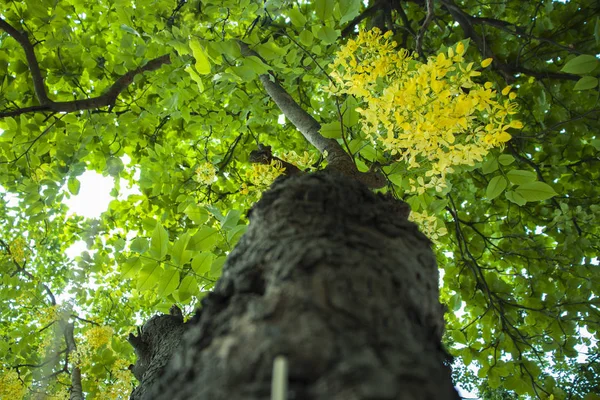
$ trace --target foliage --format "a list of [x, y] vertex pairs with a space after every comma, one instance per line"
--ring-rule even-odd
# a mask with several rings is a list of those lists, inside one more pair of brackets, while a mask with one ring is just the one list
[[[433, 236], [443, 277], [442, 301], [448, 305], [446, 344], [455, 357], [456, 383], [487, 398], [593, 398], [600, 388], [598, 376], [599, 281], [598, 252], [599, 188], [591, 183], [600, 180], [598, 124], [597, 46], [600, 41], [600, 9], [592, 0], [519, 2], [442, 1], [373, 2], [368, 6], [357, 0], [272, 1], [126, 0], [76, 1], [25, 0], [7, 2], [0, 16], [0, 272], [0, 383], [12, 397], [63, 396], [73, 384], [70, 372], [80, 367], [85, 396], [104, 398], [118, 380], [122, 397], [130, 390], [127, 367], [133, 356], [124, 338], [141, 320], [178, 302], [189, 314], [218, 277], [225, 258], [246, 228], [245, 212], [281, 170], [280, 164], [250, 164], [247, 158], [259, 143], [271, 146], [274, 154], [304, 170], [324, 167], [319, 155], [289, 123], [278, 124], [280, 113], [263, 89], [257, 76], [271, 71], [290, 95], [322, 125], [321, 134], [339, 140], [361, 170], [380, 167], [389, 182], [384, 190], [412, 204], [413, 216]], [[78, 194], [83, 172], [95, 171], [114, 180], [113, 199], [98, 220], [70, 214], [65, 202]], [[478, 144], [495, 144], [448, 161], [450, 149], [475, 134], [459, 120], [439, 123], [459, 115], [483, 128]], [[448, 104], [461, 113], [444, 115], [421, 96], [407, 96], [411, 81], [423, 91], [449, 90]], [[398, 61], [394, 67], [360, 40], [372, 26], [393, 34], [379, 45]], [[415, 131], [420, 122], [443, 136], [443, 147], [426, 148]], [[362, 52], [385, 69], [369, 75], [350, 64]], [[82, 241], [88, 249], [72, 261], [65, 250]], [[519, 105], [518, 121], [490, 114], [513, 111], [512, 104]], [[258, 55], [243, 57], [238, 40], [248, 44]], [[400, 142], [400, 128], [415, 130], [410, 142]], [[433, 184], [431, 171], [445, 178], [443, 186]], [[329, 97], [327, 89], [334, 80], [339, 96]], [[341, 50], [349, 67], [333, 61]], [[345, 82], [360, 82], [362, 86], [341, 86], [338, 76]], [[495, 94], [491, 87], [508, 88], [512, 92]], [[393, 134], [381, 136], [380, 123]], [[477, 75], [470, 64], [486, 67]], [[125, 196], [126, 186], [138, 189]], [[72, 332], [73, 346], [64, 333]], [[390, 47], [394, 40], [403, 51]]]

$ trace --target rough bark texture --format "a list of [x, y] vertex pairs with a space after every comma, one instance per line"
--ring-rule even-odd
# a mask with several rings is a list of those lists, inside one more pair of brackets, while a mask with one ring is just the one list
[[130, 334], [128, 338], [129, 343], [133, 346], [137, 357], [136, 364], [129, 367], [140, 384], [136, 387], [131, 396], [131, 400], [147, 398], [148, 389], [152, 387], [161, 377], [165, 367], [175, 351], [179, 348], [180, 342], [184, 332], [187, 327], [183, 322], [183, 317], [179, 308], [173, 305], [170, 314], [156, 315], [146, 322], [142, 328], [138, 330], [138, 336]]
[[449, 368], [444, 365], [447, 356], [440, 343], [443, 326], [443, 310], [438, 301], [438, 270], [428, 241], [407, 218], [406, 204], [373, 193], [360, 183], [330, 172], [295, 176], [278, 180], [251, 212], [249, 229], [229, 256], [214, 292], [204, 299], [202, 308], [189, 324], [179, 349], [156, 384], [145, 389], [147, 399], [265, 400], [269, 398], [273, 359], [279, 355], [285, 356], [289, 364], [288, 399], [316, 400], [403, 399], [459, 399], [451, 381]]

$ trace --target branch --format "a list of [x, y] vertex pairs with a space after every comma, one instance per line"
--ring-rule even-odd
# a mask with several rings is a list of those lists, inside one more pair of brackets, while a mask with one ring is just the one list
[[476, 33], [470, 21], [471, 17], [456, 5], [453, 0], [441, 0], [443, 7], [444, 5], [454, 19], [461, 27], [466, 37], [472, 39], [481, 53], [483, 59], [494, 58], [493, 65], [503, 77], [507, 83], [512, 83], [516, 78], [507, 70], [507, 66], [499, 61], [497, 59], [492, 52], [486, 45], [484, 40]]
[[94, 109], [108, 106], [113, 107], [119, 94], [132, 83], [135, 76], [147, 71], [153, 71], [159, 69], [162, 65], [170, 63], [170, 55], [166, 54], [149, 61], [143, 66], [129, 72], [117, 79], [105, 93], [97, 97], [87, 99], [64, 102], [56, 102], [49, 99], [45, 87], [33, 46], [25, 34], [20, 32], [0, 17], [0, 27], [18, 42], [24, 50], [31, 73], [36, 95], [40, 105], [13, 110], [0, 112], [0, 118], [10, 117], [32, 112], [59, 112], [66, 113], [83, 110]]
[[434, 7], [433, 0], [426, 0], [426, 6], [427, 14], [425, 19], [417, 35], [416, 40], [416, 48], [417, 52], [422, 59], [426, 59], [425, 55], [423, 54], [422, 45], [423, 38], [427, 28], [434, 16]]
[[29, 66], [32, 76], [34, 87], [38, 100], [42, 106], [47, 105], [50, 101], [47, 95], [40, 69], [35, 54], [33, 45], [30, 42], [26, 34], [20, 32], [2, 18], [0, 18], [0, 27], [4, 30], [20, 44], [25, 53], [27, 62]]
[[[74, 365], [71, 374], [71, 389], [70, 400], [84, 400], [82, 385], [81, 375], [81, 371], [78, 366]], [[74, 337], [74, 324], [70, 323], [66, 320], [62, 320], [61, 323], [63, 330], [65, 340], [67, 347], [67, 356], [76, 350], [76, 345]]]
[[549, 79], [557, 79], [578, 81], [580, 77], [576, 75], [558, 72], [535, 71], [519, 66], [511, 66], [498, 60], [482, 38], [476, 33], [472, 23], [474, 18], [467, 14], [456, 5], [453, 0], [441, 0], [443, 4], [455, 20], [462, 28], [466, 37], [472, 39], [478, 48], [483, 58], [494, 58], [493, 65], [496, 69], [503, 77], [507, 83], [512, 83], [515, 79], [514, 74], [521, 73], [540, 79], [548, 78]]
[[[358, 171], [352, 158], [347, 154], [336, 140], [323, 137], [320, 133], [321, 126], [311, 115], [301, 108], [297, 102], [288, 94], [272, 75], [262, 74], [259, 78], [264, 88], [268, 94], [284, 114], [309, 142], [325, 156], [330, 167], [350, 176], [373, 188], [383, 187], [386, 183], [386, 178], [380, 173], [375, 171], [371, 171], [364, 173]], [[245, 42], [238, 41], [244, 56], [259, 56]]]
[[341, 31], [341, 37], [344, 38], [351, 34], [356, 26], [365, 19], [376, 13], [382, 5], [385, 0], [381, 0], [376, 2], [371, 6], [367, 8], [360, 14], [348, 23], [345, 28]]
[[[522, 36], [531, 39], [551, 44], [564, 50], [574, 54], [584, 54], [577, 50], [568, 46], [560, 44], [553, 40], [532, 35], [525, 32], [525, 29], [519, 26], [505, 21], [492, 18], [476, 17], [470, 17], [471, 24], [480, 24], [492, 26], [515, 36]], [[508, 28], [515, 28], [513, 30]]]

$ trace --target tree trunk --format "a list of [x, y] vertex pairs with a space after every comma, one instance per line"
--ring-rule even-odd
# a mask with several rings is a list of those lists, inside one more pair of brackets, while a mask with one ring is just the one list
[[458, 399], [446, 363], [448, 356], [441, 346], [443, 310], [438, 300], [438, 271], [429, 241], [407, 218], [407, 205], [388, 197], [374, 194], [361, 184], [331, 171], [278, 179], [251, 211], [249, 229], [229, 256], [215, 290], [203, 300], [203, 306], [188, 324], [179, 349], [159, 377], [144, 376], [132, 399], [266, 400], [270, 398], [273, 361], [277, 355], [285, 356], [289, 368], [287, 398], [303, 400], [416, 399]]

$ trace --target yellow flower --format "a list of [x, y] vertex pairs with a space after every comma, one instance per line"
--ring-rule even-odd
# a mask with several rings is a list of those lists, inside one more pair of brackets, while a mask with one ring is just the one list
[[19, 379], [19, 376], [16, 371], [0, 371], [0, 399], [5, 399], [18, 400], [22, 399], [25, 395], [26, 389]]
[[208, 162], [204, 162], [206, 163], [201, 164], [196, 168], [195, 173], [196, 173], [195, 180], [200, 183], [207, 185], [214, 183], [216, 179], [216, 170], [213, 164]]
[[493, 58], [487, 58], [481, 62], [481, 67], [484, 68], [488, 67], [492, 62], [493, 60]]
[[[518, 120], [511, 121], [511, 116], [517, 112], [517, 106], [513, 101], [516, 97], [508, 87], [501, 93], [509, 98], [503, 98], [494, 90], [492, 82], [478, 83], [471, 79], [481, 74], [473, 62], [464, 62], [465, 45], [461, 43], [429, 59], [424, 63], [415, 59], [406, 49], [395, 50], [396, 43], [390, 41], [390, 34], [381, 35], [378, 29], [367, 32], [359, 32], [357, 39], [351, 43], [352, 51], [346, 45], [338, 52], [332, 66], [332, 77], [338, 85], [338, 89], [326, 88], [327, 92], [338, 95], [353, 95], [360, 104], [356, 109], [361, 118], [362, 132], [372, 141], [396, 157], [410, 169], [420, 168], [418, 178], [411, 181], [409, 191], [420, 194], [428, 190], [443, 192], [447, 174], [451, 173], [453, 165], [472, 165], [482, 160], [492, 147], [500, 147], [511, 138], [507, 128], [521, 129], [522, 125]], [[493, 60], [488, 58], [481, 63], [481, 67], [488, 67]]]

